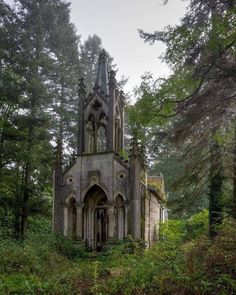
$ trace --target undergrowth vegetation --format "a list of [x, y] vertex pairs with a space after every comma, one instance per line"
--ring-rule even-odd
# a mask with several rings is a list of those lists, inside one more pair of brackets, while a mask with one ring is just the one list
[[26, 240], [18, 241], [5, 238], [0, 241], [0, 294], [125, 294], [207, 294], [232, 295], [236, 293], [236, 222], [226, 218], [218, 235], [214, 240], [208, 240], [208, 211], [202, 211], [186, 221], [172, 220], [161, 227], [160, 241], [149, 249], [145, 249], [142, 242], [136, 242], [130, 237], [124, 242], [120, 243], [108, 244], [104, 250], [98, 253], [85, 251], [80, 243], [75, 243], [70, 239], [49, 234], [35, 234], [35, 228]]

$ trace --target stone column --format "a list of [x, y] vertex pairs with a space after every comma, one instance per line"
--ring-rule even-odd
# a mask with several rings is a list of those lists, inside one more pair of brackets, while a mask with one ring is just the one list
[[64, 227], [63, 232], [65, 236], [67, 235], [68, 231], [68, 206], [66, 203], [64, 206]]
[[91, 248], [93, 248], [94, 244], [94, 210], [96, 209], [92, 208], [89, 208], [88, 217], [88, 246]]
[[127, 202], [125, 205], [125, 229], [124, 238], [126, 238], [128, 234], [128, 211]]
[[130, 227], [130, 232], [134, 239], [138, 240], [142, 238], [141, 233], [142, 206], [141, 183], [141, 171], [144, 170], [145, 164], [144, 150], [143, 149], [138, 142], [136, 138], [133, 138], [131, 145], [130, 164], [130, 221], [129, 229]]
[[83, 226], [84, 230], [84, 240], [86, 244], [87, 247], [88, 245], [88, 224], [87, 226], [88, 220], [88, 209], [84, 209], [84, 222]]
[[118, 226], [118, 232], [117, 236], [119, 240], [123, 240], [125, 235], [125, 210], [124, 206], [120, 206], [119, 208], [118, 206], [118, 222], [117, 220]]
[[83, 233], [83, 221], [82, 208], [81, 206], [77, 206], [77, 216], [76, 229], [76, 233], [77, 239], [80, 239], [78, 240], [82, 239]]
[[107, 150], [110, 151], [114, 151], [115, 149], [115, 117], [114, 113], [115, 109], [116, 89], [116, 82], [115, 73], [112, 69], [109, 74], [109, 112], [108, 117], [107, 136]]
[[114, 238], [114, 226], [115, 222], [114, 215], [114, 206], [112, 205], [113, 206], [109, 206], [107, 214], [108, 214], [108, 239], [110, 239]]
[[135, 158], [131, 163], [131, 176], [130, 180], [131, 184], [130, 208], [130, 231], [133, 238], [138, 240], [141, 239], [141, 202], [140, 181], [140, 169], [141, 171], [140, 163], [138, 158]]

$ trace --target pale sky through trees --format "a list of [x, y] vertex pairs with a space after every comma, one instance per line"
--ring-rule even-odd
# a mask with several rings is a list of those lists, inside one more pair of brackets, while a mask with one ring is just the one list
[[[108, 51], [113, 58], [119, 69], [118, 76], [123, 74], [130, 79], [124, 91], [131, 91], [135, 85], [139, 85], [141, 75], [148, 71], [152, 72], [156, 78], [168, 75], [169, 70], [166, 64], [162, 63], [158, 57], [163, 53], [165, 49], [164, 45], [159, 43], [151, 46], [143, 41], [139, 36], [137, 29], [143, 29], [144, 31], [151, 32], [162, 29], [168, 25], [175, 25], [185, 13], [185, 8], [189, 0], [184, 1], [178, 0], [169, 0], [168, 5], [163, 5], [163, 0], [83, 0], [70, 0], [71, 4], [71, 20], [75, 25], [83, 41], [90, 35], [96, 34], [101, 37], [103, 43], [103, 47]], [[15, 0], [6, 0], [7, 3], [12, 4]]]

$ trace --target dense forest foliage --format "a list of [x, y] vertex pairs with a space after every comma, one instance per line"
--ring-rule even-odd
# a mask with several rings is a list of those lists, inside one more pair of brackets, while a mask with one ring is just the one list
[[132, 110], [134, 125], [149, 127], [149, 132], [143, 132], [143, 137], [152, 136], [149, 144], [158, 144], [158, 136], [166, 140], [167, 148], [159, 147], [160, 153], [168, 153], [172, 161], [181, 160], [181, 164], [177, 164], [178, 179], [174, 181], [175, 185], [180, 188], [182, 201], [178, 202], [185, 211], [189, 207], [200, 207], [209, 202], [210, 226], [211, 235], [214, 235], [214, 225], [221, 222], [223, 215], [228, 214], [235, 218], [236, 206], [236, 154], [235, 103], [236, 95], [235, 62], [236, 12], [235, 1], [191, 1], [188, 10], [180, 25], [173, 27], [168, 27], [163, 31], [157, 31], [152, 34], [139, 31], [144, 41], [152, 43], [158, 41], [164, 42], [167, 47], [163, 60], [171, 67], [172, 73], [169, 78], [153, 81], [151, 76], [145, 76], [139, 90], [140, 98]]
[[[91, 92], [95, 74], [95, 67], [103, 41], [95, 34], [83, 42], [70, 19], [70, 4], [63, 0], [16, 0], [13, 8], [0, 0], [0, 157], [0, 294], [228, 294], [236, 294], [236, 111], [236, 0], [190, 0], [186, 13], [179, 25], [150, 33], [140, 31], [141, 38], [150, 43], [165, 42], [166, 50], [163, 59], [171, 68], [171, 74], [168, 78], [155, 80], [150, 72], [142, 77], [142, 83], [136, 89], [137, 103], [127, 106], [128, 119], [127, 130], [137, 136], [145, 144], [150, 174], [163, 173], [168, 193], [167, 205], [170, 209], [171, 220], [161, 226], [159, 241], [150, 249], [145, 249], [143, 241], [134, 241], [131, 237], [124, 242], [116, 245], [108, 244], [103, 253], [86, 252], [81, 245], [69, 239], [51, 233], [52, 191], [52, 177], [54, 146], [60, 141], [64, 151], [65, 167], [77, 149], [78, 106], [77, 87], [79, 79], [84, 76], [87, 86], [87, 92]], [[114, 68], [113, 59], [109, 57], [110, 66]], [[122, 79], [120, 87], [126, 82]]]
[[[16, 1], [13, 9], [3, 1], [0, 2], [1, 24], [0, 30], [1, 38], [1, 79], [0, 84], [1, 102], [1, 109], [0, 134], [1, 138], [0, 151], [0, 197], [0, 221], [2, 229], [15, 236], [24, 236], [27, 230], [29, 217], [39, 214], [51, 217], [52, 189], [53, 150], [57, 140], [61, 142], [64, 149], [66, 162], [70, 161], [70, 154], [76, 151], [77, 144], [78, 108], [77, 87], [79, 79], [83, 75], [88, 86], [87, 91], [91, 91], [91, 86], [95, 78], [95, 68], [98, 56], [102, 48], [102, 40], [96, 35], [90, 36], [82, 43], [74, 26], [70, 21], [70, 13], [69, 4], [64, 1], [31, 1]], [[112, 67], [112, 57], [110, 63]]]

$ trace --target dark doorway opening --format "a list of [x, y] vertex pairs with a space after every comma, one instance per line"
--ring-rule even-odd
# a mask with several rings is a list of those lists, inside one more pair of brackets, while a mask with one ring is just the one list
[[84, 236], [86, 244], [88, 248], [92, 248], [94, 250], [100, 251], [108, 239], [108, 213], [107, 215], [108, 202], [107, 197], [105, 193], [102, 188], [95, 184], [88, 192], [86, 195], [84, 203], [85, 204], [84, 209], [84, 214], [83, 218], [84, 222]]

